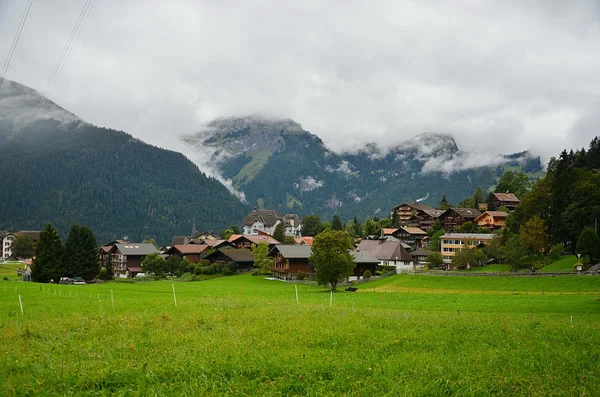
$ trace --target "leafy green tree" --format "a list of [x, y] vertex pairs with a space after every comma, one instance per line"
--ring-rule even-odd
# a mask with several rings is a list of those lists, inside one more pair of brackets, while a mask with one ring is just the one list
[[440, 251], [441, 247], [440, 241], [440, 237], [444, 235], [447, 232], [443, 229], [441, 229], [437, 231], [431, 236], [431, 240], [430, 244], [429, 249], [433, 251]]
[[364, 225], [364, 233], [363, 237], [372, 236], [378, 236], [380, 235], [380, 231], [381, 229], [379, 223], [374, 221], [369, 217], [368, 216], [365, 220]]
[[387, 218], [382, 218], [379, 222], [381, 228], [391, 228], [393, 225], [391, 219]]
[[232, 229], [223, 229], [219, 231], [219, 236], [221, 239], [228, 240], [234, 233]]
[[465, 268], [469, 268], [473, 265], [475, 265], [488, 259], [482, 249], [476, 248], [465, 248], [461, 250], [456, 252], [452, 259], [452, 266], [460, 269]]
[[520, 239], [518, 235], [510, 235], [504, 245], [502, 245], [501, 250], [502, 259], [511, 266], [511, 271], [516, 271], [518, 268], [519, 261], [526, 255], [521, 245]]
[[476, 224], [472, 221], [468, 221], [464, 223], [459, 227], [455, 229], [460, 233], [473, 233], [477, 232], [478, 228]]
[[428, 263], [430, 268], [436, 268], [441, 267], [444, 263], [442, 254], [439, 252], [432, 252], [432, 253], [428, 255], [425, 259], [425, 263], [426, 261]]
[[178, 277], [183, 273], [182, 260], [183, 259], [176, 255], [171, 255], [164, 261], [164, 270], [165, 274], [170, 274]]
[[323, 221], [321, 225], [321, 231], [322, 231], [333, 228], [332, 227], [332, 223], [328, 221]]
[[232, 234], [242, 234], [238, 225], [232, 224], [229, 229], [234, 233]]
[[316, 236], [313, 242], [311, 255], [308, 261], [314, 266], [315, 272], [315, 278], [320, 285], [330, 285], [332, 291], [335, 291], [339, 283], [349, 277], [352, 273], [356, 265], [354, 257], [351, 253], [353, 247], [352, 240], [348, 234], [343, 231], [333, 230], [327, 230]]
[[354, 238], [358, 237], [355, 232], [354, 222], [353, 221], [349, 221], [344, 227], [344, 231], [352, 238]]
[[556, 244], [551, 247], [549, 257], [550, 255], [550, 259], [554, 261], [559, 260], [561, 255], [563, 255], [564, 251], [564, 246], [561, 244]]
[[23, 259], [32, 258], [34, 255], [34, 251], [33, 242], [28, 235], [22, 233], [18, 233], [15, 238], [11, 245], [12, 256], [18, 259]]
[[32, 277], [33, 281], [46, 283], [52, 280], [57, 283], [64, 273], [64, 248], [60, 236], [52, 224], [47, 224], [43, 231], [41, 231], [40, 236], [36, 250], [36, 256], [32, 264]]
[[280, 223], [276, 225], [273, 235], [273, 237], [274, 239], [280, 242], [283, 242], [285, 238], [285, 226], [283, 222]]
[[281, 242], [284, 244], [290, 245], [294, 245], [296, 243], [294, 237], [290, 236], [285, 236], [283, 240]]
[[428, 229], [427, 233], [430, 238], [438, 231], [443, 229], [442, 225], [439, 219], [435, 219], [432, 223], [429, 229]]
[[472, 198], [473, 197], [469, 197], [458, 203], [458, 207], [461, 208], [475, 208], [475, 204]]
[[141, 263], [142, 269], [145, 273], [157, 275], [155, 276], [159, 277], [163, 277], [165, 273], [165, 262], [164, 258], [157, 253], [151, 253], [153, 254], [146, 255], [143, 259]]
[[547, 227], [544, 221], [536, 216], [527, 221], [521, 228], [519, 236], [522, 248], [528, 253], [537, 254], [547, 252], [549, 245], [549, 237], [547, 231]]
[[336, 213], [333, 217], [331, 228], [333, 230], [343, 230], [341, 221], [338, 215]]
[[154, 245], [158, 250], [160, 248], [155, 238], [151, 237], [152, 238], [147, 238], [143, 239], [142, 243], [146, 243]]
[[261, 242], [258, 244], [253, 244], [251, 248], [252, 250], [252, 254], [254, 258], [254, 266], [258, 268], [262, 274], [266, 274], [270, 273], [270, 267], [273, 266], [273, 260], [268, 257], [268, 252], [269, 248], [267, 242]]
[[304, 218], [302, 223], [301, 232], [303, 236], [315, 236], [322, 231], [322, 226], [321, 221], [319, 215], [315, 214], [311, 214]]
[[590, 264], [596, 264], [600, 258], [600, 237], [597, 236], [593, 229], [588, 227], [583, 229], [578, 238], [576, 248], [576, 253], [582, 256], [586, 256], [590, 258]]

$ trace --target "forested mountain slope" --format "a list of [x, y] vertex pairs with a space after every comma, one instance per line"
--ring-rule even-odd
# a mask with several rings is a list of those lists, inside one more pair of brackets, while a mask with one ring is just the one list
[[48, 222], [53, 223], [62, 234], [66, 234], [72, 222], [88, 225], [94, 232], [100, 243], [125, 236], [138, 241], [152, 236], [162, 243], [169, 242], [173, 235], [190, 233], [194, 222], [198, 229], [220, 229], [239, 222], [250, 209], [232, 195], [216, 180], [205, 175], [190, 161], [181, 154], [151, 146], [123, 132], [92, 126], [74, 117], [59, 117], [69, 112], [52, 103], [44, 105], [53, 110], [51, 117], [40, 116], [29, 131], [22, 145], [18, 144], [23, 135], [20, 115], [27, 114], [28, 103], [24, 102], [20, 112], [17, 105], [9, 107], [7, 103], [14, 104], [21, 98], [29, 99], [32, 89], [23, 97], [23, 91], [5, 90], [5, 86], [15, 87], [5, 83], [0, 92], [0, 175], [2, 179], [0, 194], [0, 230], [41, 229]]

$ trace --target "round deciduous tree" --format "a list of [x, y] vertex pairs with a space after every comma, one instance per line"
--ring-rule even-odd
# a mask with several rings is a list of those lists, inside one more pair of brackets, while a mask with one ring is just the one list
[[314, 276], [318, 283], [322, 285], [331, 285], [331, 290], [336, 290], [337, 285], [351, 275], [356, 265], [353, 254], [351, 252], [353, 248], [351, 237], [346, 232], [337, 230], [326, 230], [316, 236], [313, 242], [311, 255], [309, 261], [314, 267]]

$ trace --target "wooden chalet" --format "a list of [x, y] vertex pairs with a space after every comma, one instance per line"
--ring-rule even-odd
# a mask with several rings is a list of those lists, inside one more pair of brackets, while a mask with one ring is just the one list
[[221, 263], [233, 262], [237, 264], [239, 269], [251, 269], [254, 265], [254, 258], [251, 251], [246, 249], [228, 248], [219, 249], [205, 256], [205, 259], [209, 260], [212, 263], [218, 262]]
[[182, 245], [175, 245], [170, 247], [165, 253], [169, 257], [173, 255], [177, 256], [182, 259], [185, 258], [192, 263], [196, 263], [203, 258], [205, 253], [209, 250], [209, 246], [205, 244], [186, 244]]
[[274, 257], [274, 262], [271, 268], [274, 278], [286, 280], [295, 280], [299, 272], [302, 272], [310, 276], [315, 270], [308, 260], [311, 254], [311, 245], [291, 245], [277, 244], [269, 252], [269, 256]]
[[360, 251], [367, 251], [374, 255], [379, 261], [379, 265], [395, 266], [398, 272], [401, 272], [412, 268], [414, 259], [403, 246], [400, 241], [392, 241], [383, 239], [371, 240], [366, 239], [359, 242], [357, 249]]
[[392, 208], [392, 217], [395, 213], [397, 219], [399, 219], [401, 223], [405, 223], [416, 213], [421, 210], [430, 210], [434, 208], [417, 202], [408, 202], [399, 205]]
[[520, 201], [515, 194], [506, 192], [508, 193], [494, 193], [493, 200], [494, 208], [498, 209], [504, 207], [510, 210], [514, 210], [519, 205]]
[[506, 220], [508, 213], [501, 211], [486, 211], [475, 219], [476, 224], [481, 228], [486, 228], [492, 231], [502, 229], [506, 226]]
[[450, 208], [440, 215], [439, 218], [445, 230], [453, 230], [457, 227], [461, 226], [465, 223], [470, 221], [475, 223], [475, 219], [482, 213], [480, 211], [475, 209], [469, 208]]
[[416, 222], [409, 222], [406, 224], [413, 225], [417, 225], [421, 230], [428, 231], [435, 220], [439, 219], [440, 216], [445, 212], [444, 210], [430, 209], [424, 209], [420, 210], [415, 214]]
[[426, 232], [418, 227], [410, 226], [400, 226], [392, 235], [401, 241], [408, 243], [410, 246], [421, 247], [424, 239], [428, 237]]
[[375, 271], [376, 271], [380, 261], [369, 251], [362, 251], [358, 249], [352, 252], [356, 263], [353, 273], [354, 277], [355, 276], [359, 279], [364, 276], [364, 274], [368, 269], [372, 275], [375, 275]]
[[108, 252], [112, 255], [112, 265], [115, 275], [122, 278], [133, 278], [142, 271], [141, 266], [142, 261], [148, 254], [159, 253], [158, 249], [152, 244], [148, 243], [135, 243], [125, 242], [123, 243], [115, 243]]
[[276, 245], [281, 243], [269, 235], [238, 235], [232, 235], [228, 241], [230, 243], [236, 248], [241, 248], [250, 249], [252, 245], [257, 245], [262, 242], [266, 242], [269, 246], [269, 249], [271, 249]]

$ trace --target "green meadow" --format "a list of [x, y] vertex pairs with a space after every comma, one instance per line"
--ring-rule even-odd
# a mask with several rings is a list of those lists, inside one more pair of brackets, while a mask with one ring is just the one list
[[0, 388], [4, 395], [210, 395], [301, 395], [316, 396], [359, 395], [370, 396], [441, 395], [479, 396], [492, 395], [597, 395], [600, 385], [600, 276], [514, 277], [398, 275], [359, 285], [359, 291], [328, 293], [325, 288], [304, 284], [295, 285], [248, 275], [238, 275], [196, 282], [105, 283], [94, 285], [51, 285], [0, 280]]

